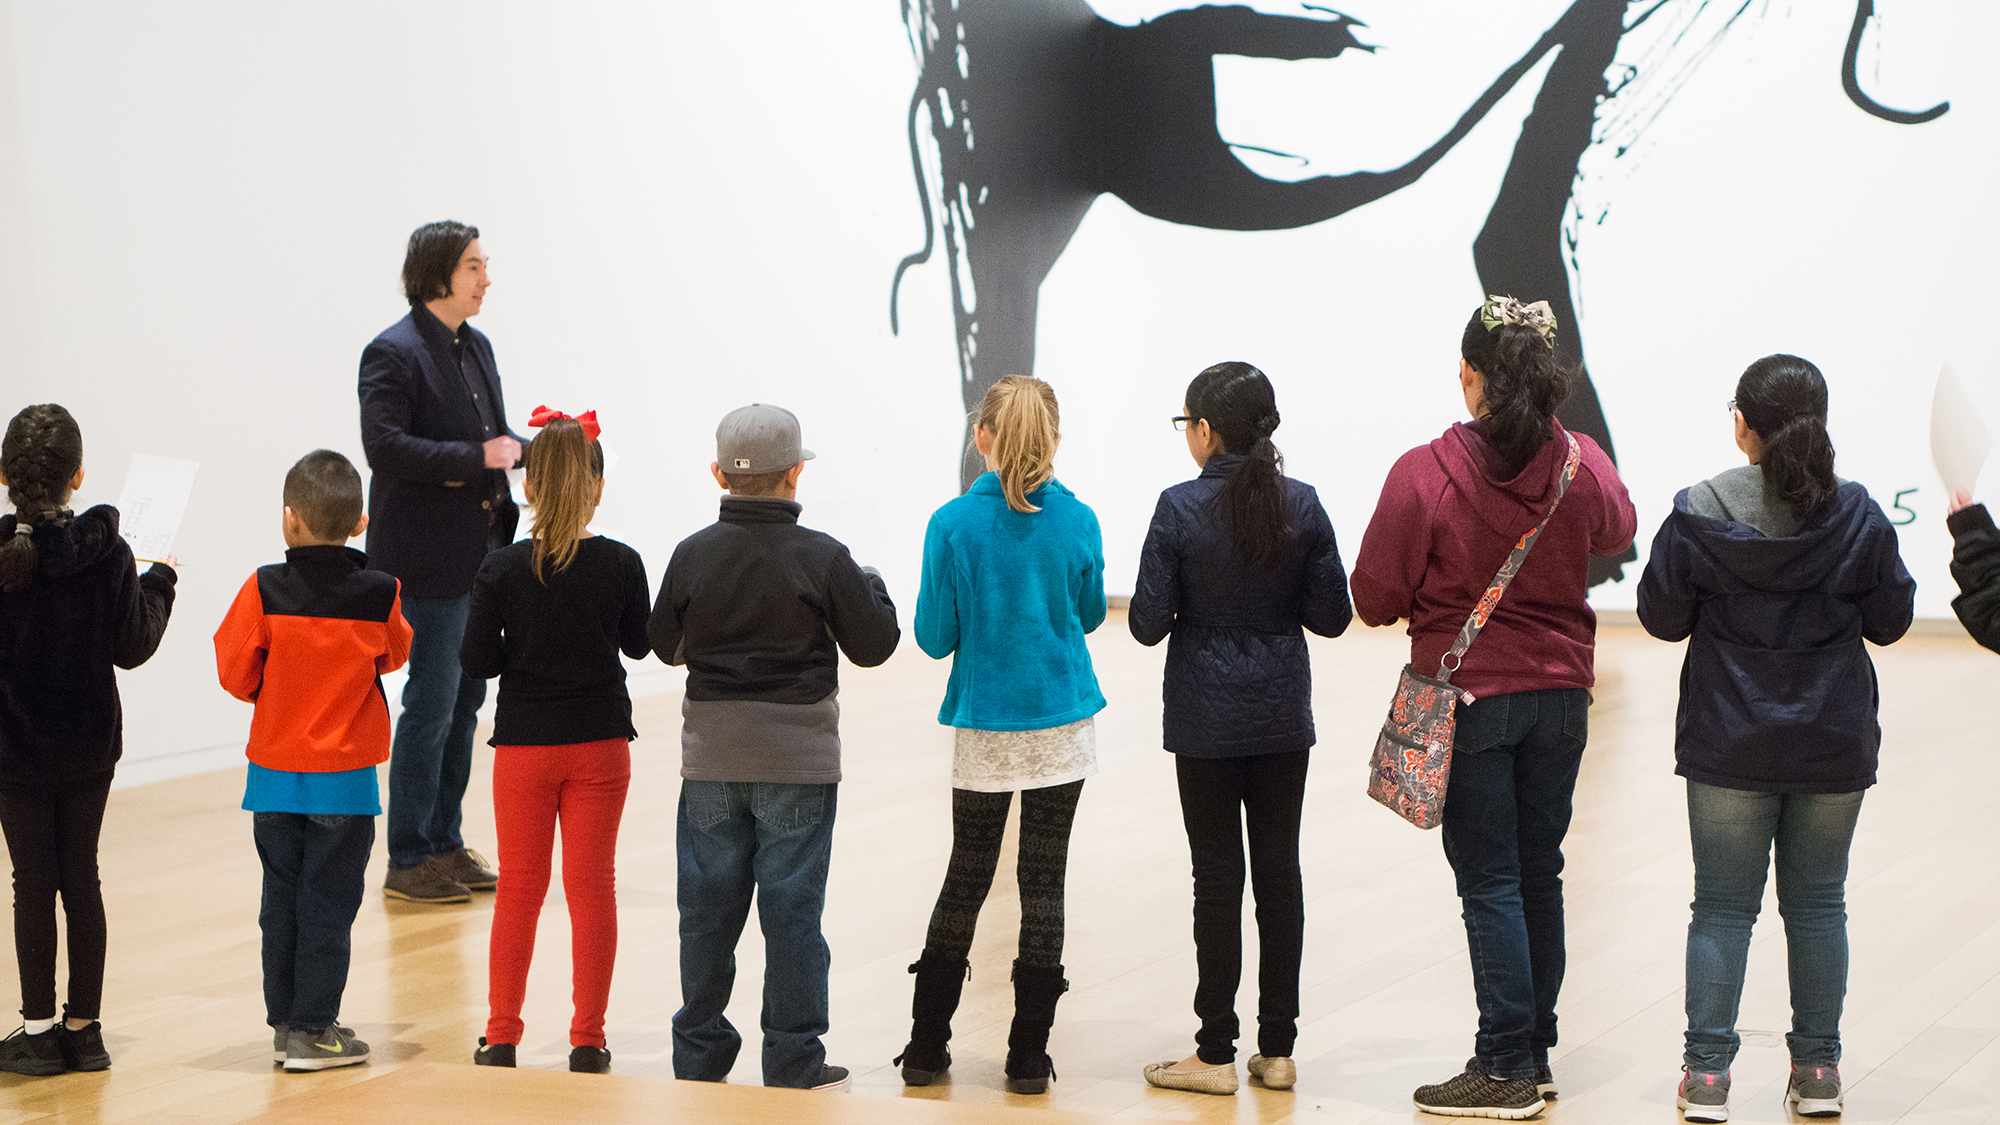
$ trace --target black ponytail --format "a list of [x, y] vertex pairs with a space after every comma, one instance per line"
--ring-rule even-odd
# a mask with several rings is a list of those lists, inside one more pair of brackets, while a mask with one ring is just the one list
[[1224, 453], [1241, 454], [1245, 459], [1229, 474], [1216, 498], [1230, 527], [1238, 552], [1254, 570], [1273, 570], [1283, 561], [1295, 533], [1282, 483], [1283, 459], [1270, 437], [1280, 421], [1273, 389], [1267, 377], [1257, 367], [1241, 362], [1226, 362], [1206, 368], [1188, 385], [1185, 410], [1190, 419], [1205, 420], [1221, 439]]
[[[70, 414], [60, 405], [42, 404], [24, 408], [10, 422], [0, 446], [0, 472], [6, 476], [8, 497], [16, 510], [17, 528], [59, 524], [67, 519], [64, 508], [69, 496], [69, 484], [82, 464], [81, 431]], [[37, 570], [37, 554], [31, 534], [15, 533], [0, 540], [0, 592], [14, 592], [27, 587]]]
[[1759, 462], [1768, 484], [1781, 500], [1792, 506], [1801, 518], [1835, 493], [1834, 450], [1825, 426], [1828, 397], [1823, 375], [1812, 363], [1794, 355], [1776, 354], [1755, 361], [1744, 371], [1737, 386], [1735, 404], [1748, 427], [1758, 435], [1764, 444]]
[[1530, 325], [1501, 323], [1490, 329], [1485, 326], [1481, 308], [1471, 318], [1461, 338], [1461, 357], [1482, 375], [1487, 437], [1518, 474], [1553, 435], [1551, 421], [1570, 393], [1574, 372], [1558, 363], [1553, 346], [1553, 332], [1546, 338]]

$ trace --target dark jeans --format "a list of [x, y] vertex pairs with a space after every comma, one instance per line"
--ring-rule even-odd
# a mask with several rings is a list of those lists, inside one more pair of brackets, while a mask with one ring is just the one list
[[1793, 1023], [1787, 1041], [1791, 1057], [1803, 1066], [1836, 1066], [1840, 1057], [1839, 1022], [1842, 1014], [1849, 958], [1844, 897], [1849, 851], [1864, 793], [1792, 794], [1735, 790], [1689, 781], [1687, 790], [1696, 887], [1686, 953], [1686, 1065], [1696, 1072], [1728, 1072], [1741, 1042], [1735, 1029], [1752, 929], [1759, 912], [1775, 845], [1778, 902], [1786, 937]]
[[683, 1005], [672, 1017], [674, 1074], [684, 1080], [723, 1081], [735, 1063], [742, 1038], [724, 1014], [735, 980], [735, 951], [755, 892], [766, 955], [762, 1013], [762, 1074], [767, 1086], [807, 1088], [819, 1083], [826, 1052], [820, 1037], [828, 1030], [830, 951], [821, 930], [838, 785], [685, 781], [677, 815], [679, 935]]
[[1561, 870], [1564, 862], [1561, 846], [1571, 818], [1573, 792], [1587, 735], [1587, 693], [1582, 689], [1554, 689], [1488, 696], [1459, 711], [1442, 827], [1443, 847], [1452, 866], [1461, 899], [1480, 1020], [1475, 1053], [1488, 1072], [1502, 1078], [1531, 1077], [1557, 1040], [1555, 1006], [1566, 966]]
[[268, 1023], [318, 1030], [335, 1023], [350, 968], [351, 929], [364, 893], [365, 874], [375, 835], [374, 816], [260, 812], [253, 814], [253, 834], [264, 872], [260, 914], [264, 990]]
[[0, 819], [13, 865], [14, 929], [24, 1019], [46, 1019], [56, 1017], [56, 898], [60, 894], [67, 926], [68, 963], [67, 1012], [70, 1017], [95, 1019], [100, 1015], [106, 948], [106, 920], [97, 867], [97, 849], [111, 778], [51, 786], [0, 786]]
[[1245, 882], [1244, 828], [1248, 825], [1249, 879], [1255, 895], [1259, 948], [1258, 1052], [1266, 1057], [1290, 1057], [1296, 1039], [1304, 913], [1299, 847], [1300, 819], [1310, 750], [1245, 757], [1211, 759], [1175, 756], [1182, 812], [1192, 859], [1194, 894], [1193, 923], [1199, 976], [1193, 1007], [1202, 1024], [1196, 1036], [1199, 1058], [1210, 1066], [1233, 1062], [1239, 1028], [1235, 1005], [1243, 961], [1241, 905]]
[[388, 833], [389, 866], [399, 869], [417, 866], [435, 855], [461, 848], [462, 799], [469, 781], [477, 713], [486, 695], [486, 680], [461, 674], [459, 654], [470, 606], [470, 595], [453, 598], [403, 596], [402, 609], [414, 632], [402, 698], [403, 709], [396, 727], [389, 770]]

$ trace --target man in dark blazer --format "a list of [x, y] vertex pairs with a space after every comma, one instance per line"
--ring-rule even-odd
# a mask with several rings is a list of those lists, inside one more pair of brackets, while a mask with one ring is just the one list
[[500, 381], [489, 340], [466, 322], [479, 312], [489, 282], [476, 228], [448, 221], [426, 224], [411, 235], [402, 274], [411, 313], [373, 339], [360, 360], [359, 391], [363, 445], [371, 471], [368, 564], [401, 580], [404, 614], [416, 631], [390, 761], [387, 896], [421, 902], [469, 902], [471, 890], [496, 888], [499, 875], [461, 839], [461, 805], [470, 772], [474, 731], [486, 681], [460, 675], [459, 654], [475, 575], [488, 551], [511, 542], [518, 519], [504, 472], [520, 459], [521, 444], [505, 423]]

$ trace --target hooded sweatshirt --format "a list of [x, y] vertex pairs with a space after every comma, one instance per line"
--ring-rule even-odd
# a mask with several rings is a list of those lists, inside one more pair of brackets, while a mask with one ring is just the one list
[[[1549, 513], [1567, 454], [1566, 430], [1552, 422], [1554, 434], [1522, 468], [1514, 472], [1477, 422], [1455, 424], [1440, 437], [1403, 455], [1391, 469], [1349, 578], [1357, 616], [1373, 627], [1408, 618], [1414, 670], [1433, 676], [1472, 610], [1519, 540]], [[1582, 458], [1572, 486], [1450, 681], [1475, 697], [1535, 690], [1592, 687], [1595, 616], [1586, 600], [1589, 556], [1615, 556], [1632, 543], [1637, 515], [1611, 461], [1588, 435], [1575, 434]]]
[[[122, 714], [113, 667], [135, 669], [153, 654], [164, 632], [175, 595], [175, 571], [159, 563], [138, 574], [129, 545], [118, 535], [119, 512], [103, 504], [61, 523], [39, 522], [32, 531], [39, 569], [25, 589], [0, 594], [0, 784], [54, 785], [109, 777], [122, 753]], [[0, 541], [15, 534], [16, 517], [0, 517]]]
[[[1841, 481], [1833, 497], [1796, 521], [1795, 535], [1768, 535], [1741, 517], [1757, 518], [1755, 511], [1729, 497], [1749, 495], [1742, 469], [1677, 494], [1673, 511], [1658, 530], [1638, 592], [1638, 615], [1649, 633], [1668, 642], [1691, 637], [1683, 667], [1676, 730], [1677, 774], [1705, 784], [1758, 792], [1831, 793], [1858, 791], [1874, 784], [1880, 740], [1877, 682], [1862, 640], [1887, 645], [1902, 636], [1912, 622], [1915, 585], [1899, 557], [1895, 530], [1861, 484]], [[1719, 497], [1734, 519], [1705, 514]]]

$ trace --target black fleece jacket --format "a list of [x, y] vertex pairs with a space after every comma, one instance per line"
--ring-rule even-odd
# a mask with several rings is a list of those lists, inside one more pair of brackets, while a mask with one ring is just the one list
[[1951, 602], [1956, 615], [1975, 641], [1991, 650], [2000, 651], [2000, 534], [1985, 504], [1974, 504], [1948, 516], [1947, 526], [1954, 540], [1950, 570], [1962, 593]]
[[829, 535], [798, 526], [801, 505], [790, 501], [732, 496], [722, 499], [718, 522], [680, 542], [671, 557], [646, 631], [654, 651], [665, 663], [687, 665], [686, 696], [691, 701], [744, 700], [791, 704], [816, 704], [837, 690], [838, 646], [857, 666], [872, 667], [887, 661], [901, 638], [895, 610], [880, 576], [857, 567], [846, 547]]
[[[122, 753], [122, 712], [113, 668], [136, 669], [154, 653], [166, 628], [175, 594], [175, 571], [158, 563], [139, 575], [129, 546], [118, 534], [119, 512], [103, 504], [61, 523], [39, 523], [33, 530], [38, 572], [24, 589], [0, 595], [0, 784], [56, 785], [110, 776]], [[17, 519], [11, 515], [0, 518], [0, 541], [15, 534]]]

